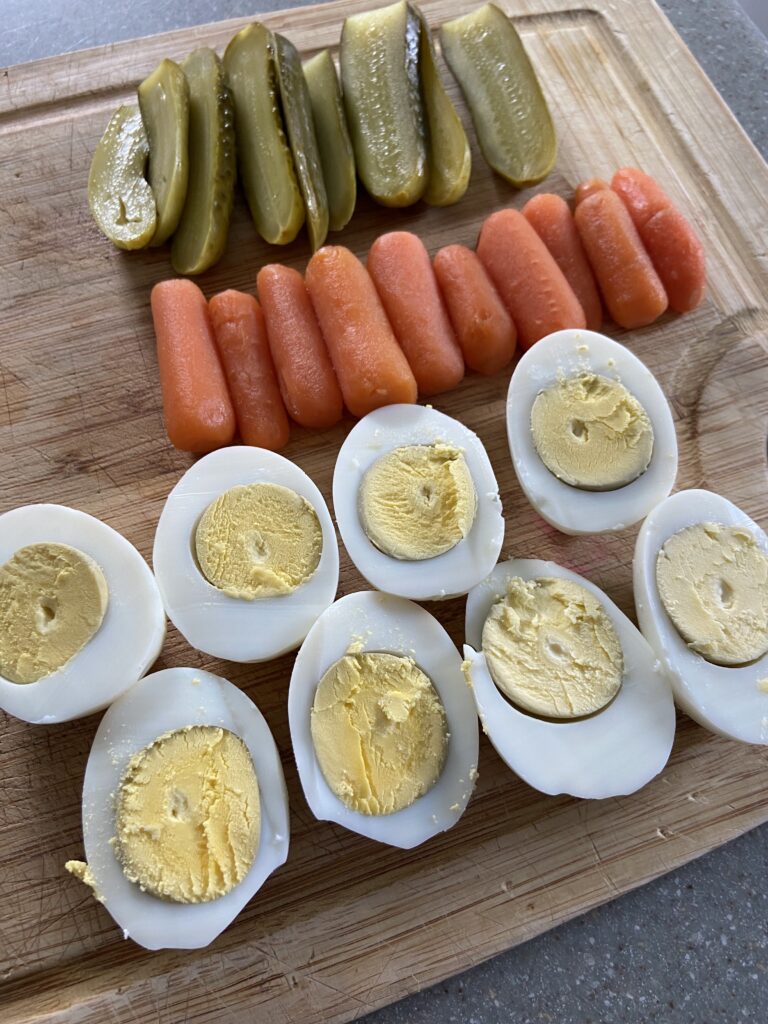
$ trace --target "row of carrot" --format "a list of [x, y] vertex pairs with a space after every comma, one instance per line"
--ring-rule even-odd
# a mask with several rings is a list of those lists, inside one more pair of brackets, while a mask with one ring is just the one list
[[410, 232], [393, 232], [380, 236], [371, 247], [365, 267], [350, 250], [339, 246], [322, 247], [311, 259], [304, 275], [277, 263], [263, 267], [256, 278], [259, 298], [229, 289], [207, 301], [195, 283], [181, 279], [162, 282], [153, 289], [151, 301], [157, 341], [166, 428], [172, 444], [185, 451], [206, 452], [231, 442], [237, 430], [243, 442], [276, 450], [288, 443], [291, 421], [315, 429], [329, 428], [341, 418], [344, 406], [357, 417], [383, 405], [413, 401], [457, 387], [467, 368], [492, 375], [511, 361], [518, 340], [526, 348], [548, 334], [566, 328], [601, 328], [604, 303], [614, 322], [629, 329], [650, 324], [669, 307], [683, 313], [700, 303], [706, 283], [703, 250], [691, 227], [653, 178], [626, 167], [608, 184], [594, 178], [577, 188], [575, 213], [559, 195], [539, 194], [520, 211], [508, 209], [490, 215], [482, 226], [476, 252], [457, 244], [440, 249], [432, 263], [422, 242]]

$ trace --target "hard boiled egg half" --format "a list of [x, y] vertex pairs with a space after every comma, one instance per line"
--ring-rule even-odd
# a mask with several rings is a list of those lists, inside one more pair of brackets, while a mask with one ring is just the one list
[[762, 529], [738, 507], [719, 494], [697, 489], [678, 492], [657, 506], [645, 520], [637, 538], [634, 561], [635, 600], [640, 627], [670, 677], [677, 703], [688, 715], [708, 729], [734, 739], [757, 744], [768, 744], [768, 539]]
[[477, 778], [478, 734], [476, 709], [461, 673], [461, 659], [449, 636], [433, 616], [408, 600], [377, 592], [358, 592], [343, 597], [324, 612], [310, 631], [297, 656], [289, 687], [288, 706], [292, 744], [303, 791], [316, 818], [335, 822], [359, 834], [396, 847], [411, 848], [454, 825], [464, 811]]
[[67, 869], [89, 885], [127, 937], [148, 949], [205, 947], [227, 927], [275, 869], [285, 862], [290, 844], [287, 794], [279, 755], [265, 719], [247, 696], [229, 681], [198, 669], [172, 668], [147, 676], [120, 698], [105, 714], [94, 739], [84, 778], [82, 814], [86, 862], [68, 862]]
[[145, 673], [158, 656], [165, 637], [165, 615], [155, 579], [141, 555], [125, 538], [101, 521], [81, 511], [53, 504], [38, 504], [15, 509], [0, 516], [0, 707], [17, 718], [42, 725], [83, 717], [106, 707]]
[[333, 476], [333, 502], [340, 534], [354, 564], [371, 585], [387, 593], [418, 600], [440, 599], [465, 593], [488, 573], [497, 560], [504, 536], [504, 522], [496, 478], [480, 438], [462, 424], [432, 408], [401, 404], [380, 408], [361, 419], [349, 433], [339, 452]]
[[589, 534], [620, 530], [642, 519], [654, 506], [671, 492], [677, 474], [678, 452], [672, 413], [660, 386], [648, 368], [624, 346], [600, 334], [572, 328], [551, 334], [530, 348], [519, 361], [510, 382], [507, 403], [507, 428], [510, 451], [519, 483], [531, 504], [548, 523], [566, 534]]
[[246, 446], [233, 446], [211, 453], [194, 464], [171, 491], [159, 520], [152, 561], [168, 616], [191, 645], [208, 654], [237, 662], [255, 662], [271, 659], [299, 645], [318, 616], [333, 600], [337, 589], [339, 565], [335, 531], [324, 499], [313, 481], [294, 463], [272, 451]]
[[553, 562], [515, 558], [499, 564], [488, 578], [470, 592], [467, 598], [465, 664], [483, 728], [494, 747], [510, 768], [532, 787], [551, 795], [564, 793], [583, 798], [603, 798], [633, 793], [659, 774], [669, 758], [675, 730], [675, 713], [671, 690], [647, 641], [608, 597], [594, 584]]

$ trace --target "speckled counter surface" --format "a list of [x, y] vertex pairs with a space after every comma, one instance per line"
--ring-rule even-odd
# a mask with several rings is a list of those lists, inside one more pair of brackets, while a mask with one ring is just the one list
[[[367, 1024], [502, 1024], [646, 1024], [731, 1024], [768, 1019], [768, 824], [637, 891], [608, 904], [453, 979], [366, 1017]], [[184, 0], [135, 0], [128, 4], [105, 0], [0, 0], [4, 30], [0, 36], [0, 65], [180, 27], [297, 4], [301, 0]], [[661, 0], [661, 5], [764, 156], [768, 156], [768, 43], [733, 0]]]

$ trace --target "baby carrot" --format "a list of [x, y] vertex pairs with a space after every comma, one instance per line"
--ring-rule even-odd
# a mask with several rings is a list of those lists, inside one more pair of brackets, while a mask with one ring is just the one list
[[489, 375], [497, 372], [510, 362], [516, 348], [516, 333], [515, 326], [476, 253], [462, 245], [454, 244], [440, 249], [433, 260], [434, 271], [467, 366], [479, 373]]
[[584, 200], [596, 192], [607, 189], [611, 186], [605, 180], [598, 178], [590, 178], [580, 183], [576, 188], [575, 193], [574, 206], [576, 207]]
[[285, 405], [291, 418], [301, 426], [324, 430], [338, 422], [344, 412], [341, 391], [302, 276], [297, 270], [278, 264], [270, 264], [260, 270], [257, 277], [257, 287], [265, 318], [269, 343]]
[[240, 437], [245, 444], [277, 451], [288, 443], [290, 432], [290, 425], [280, 393], [268, 345], [262, 310], [253, 296], [234, 290], [228, 290], [214, 296], [208, 303], [216, 344], [232, 398]]
[[706, 280], [705, 256], [701, 242], [690, 224], [655, 179], [637, 169], [628, 167], [618, 170], [613, 178], [611, 187], [621, 198], [637, 228], [642, 241], [667, 292], [670, 308], [683, 314], [697, 307], [703, 298]]
[[347, 408], [356, 416], [363, 416], [374, 409], [387, 404], [416, 402], [417, 384], [403, 352], [396, 340], [371, 278], [363, 265], [351, 251], [342, 246], [327, 246], [320, 249], [312, 256], [306, 271], [306, 285], [333, 363]]
[[575, 222], [611, 317], [618, 325], [629, 329], [648, 325], [654, 321], [666, 310], [668, 303], [666, 292], [643, 245], [636, 229], [621, 199], [612, 190], [601, 190], [584, 200], [575, 210]]
[[236, 421], [224, 374], [217, 354], [206, 300], [199, 287], [187, 279], [172, 279], [155, 284], [151, 294], [151, 307], [157, 343], [157, 352], [166, 428], [171, 444], [182, 450], [203, 454], [232, 442], [236, 427]]
[[658, 183], [652, 177], [633, 167], [625, 167], [617, 170], [611, 181], [611, 189], [618, 194], [624, 203], [635, 225], [639, 229], [656, 213], [673, 205], [670, 198]]
[[542, 240], [554, 258], [583, 308], [588, 329], [598, 331], [602, 323], [602, 305], [593, 274], [577, 231], [571, 211], [564, 199], [557, 195], [544, 193], [535, 196], [526, 203], [521, 211]]
[[706, 283], [706, 263], [703, 247], [698, 237], [685, 217], [676, 207], [670, 207], [653, 215], [640, 229], [640, 235], [668, 295], [670, 307], [678, 313], [688, 312], [696, 308], [703, 299]]
[[424, 395], [433, 395], [455, 388], [464, 377], [464, 361], [441, 296], [427, 250], [421, 240], [411, 232], [397, 231], [379, 235], [369, 250], [367, 267], [395, 334], [415, 377], [419, 392]]
[[586, 326], [585, 314], [571, 287], [547, 248], [523, 215], [515, 209], [505, 209], [489, 216], [482, 226], [477, 247], [477, 253], [513, 319], [522, 345], [526, 348], [550, 333], [567, 328], [582, 328]]

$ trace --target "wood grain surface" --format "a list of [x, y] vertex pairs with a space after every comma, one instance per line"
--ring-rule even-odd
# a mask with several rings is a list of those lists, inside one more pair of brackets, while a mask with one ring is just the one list
[[[454, 830], [409, 853], [373, 844], [311, 817], [301, 794], [290, 749], [285, 703], [292, 656], [261, 666], [230, 665], [200, 655], [171, 630], [158, 667], [189, 664], [224, 674], [245, 689], [265, 713], [282, 753], [290, 795], [293, 833], [290, 858], [228, 930], [205, 951], [151, 954], [124, 940], [106, 911], [62, 868], [65, 860], [82, 854], [78, 799], [96, 717], [46, 729], [0, 717], [0, 1016], [4, 1022], [205, 1021], [344, 1021], [458, 971], [679, 865], [768, 818], [768, 752], [711, 736], [681, 716], [672, 759], [661, 777], [632, 797], [595, 803], [542, 796], [517, 780], [483, 739], [477, 792]], [[222, 48], [242, 22], [232, 21], [4, 70], [0, 90], [0, 207], [2, 335], [0, 346], [0, 511], [39, 500], [66, 503], [103, 518], [150, 557], [153, 534], [166, 494], [191, 461], [168, 446], [163, 432], [149, 304], [149, 286], [171, 273], [167, 250], [120, 254], [99, 235], [88, 214], [85, 185], [91, 153], [113, 110], [164, 55], [179, 59], [200, 43]], [[555, 172], [539, 188], [570, 196], [577, 181], [631, 162], [659, 177], [705, 238], [712, 286], [698, 312], [618, 337], [655, 370], [674, 408], [682, 453], [677, 487], [706, 486], [720, 491], [768, 526], [766, 474], [768, 170], [676, 34], [650, 0], [508, 0], [550, 101], [561, 143]], [[514, 477], [505, 441], [503, 411], [509, 373], [487, 380], [475, 376], [433, 404], [475, 429], [486, 445], [499, 481], [508, 525], [503, 554], [552, 558], [590, 577], [632, 615], [631, 559], [636, 529], [604, 537], [566, 538], [545, 525], [524, 500]], [[353, 222], [338, 238], [362, 256], [378, 233], [394, 226], [417, 230], [432, 252], [447, 242], [474, 243], [482, 218], [497, 208], [526, 201], [485, 168], [470, 129], [475, 167], [468, 195], [454, 208], [385, 211], [361, 197]], [[309, 255], [305, 238], [280, 251], [261, 244], [239, 199], [225, 258], [199, 282], [208, 295], [225, 286], [252, 289], [258, 266], [276, 258], [302, 269]], [[338, 43], [343, 17], [371, 2], [341, 2], [266, 16], [269, 25], [287, 33], [305, 55]], [[311, 474], [329, 500], [333, 462], [351, 421], [328, 433], [295, 432], [286, 454]], [[464, 601], [430, 606], [460, 644]], [[433, 26], [467, 7], [457, 0], [439, 0], [422, 5]], [[363, 585], [342, 550], [341, 594]]]

